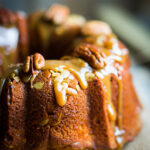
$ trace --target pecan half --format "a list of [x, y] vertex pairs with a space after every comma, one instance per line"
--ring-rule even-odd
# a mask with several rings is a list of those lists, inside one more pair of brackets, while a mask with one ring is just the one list
[[16, 14], [4, 8], [0, 8], [0, 24], [5, 25], [15, 24], [17, 19], [16, 16]]
[[35, 69], [39, 70], [43, 67], [45, 66], [45, 61], [44, 57], [40, 54], [39, 53], [35, 53], [34, 56], [34, 63]]
[[26, 56], [28, 57], [26, 58], [22, 68], [25, 73], [29, 72], [30, 68], [30, 63], [31, 59], [30, 56]]
[[66, 19], [70, 12], [69, 8], [65, 6], [56, 4], [55, 4], [47, 10], [44, 16], [45, 19], [50, 20], [55, 24], [62, 24]]
[[81, 29], [82, 34], [87, 36], [88, 35], [97, 35], [104, 34], [108, 35], [111, 34], [112, 31], [111, 30], [110, 26], [107, 24], [103, 22], [99, 21], [88, 21], [85, 25], [84, 27], [83, 25], [82, 31]]
[[41, 54], [37, 53], [36, 53], [33, 55], [29, 56], [26, 58], [22, 68], [23, 72], [28, 73], [30, 70], [32, 73], [32, 74], [36, 73], [38, 69], [39, 71], [43, 66], [44, 68], [45, 63], [45, 59], [44, 58]]
[[105, 64], [106, 65], [105, 59], [105, 55], [97, 46], [90, 44], [85, 44], [87, 43], [83, 44], [82, 44], [76, 47], [74, 51], [74, 54], [73, 55], [77, 57], [79, 57], [83, 59], [88, 62], [90, 66], [91, 66], [95, 69], [99, 69], [104, 68]]

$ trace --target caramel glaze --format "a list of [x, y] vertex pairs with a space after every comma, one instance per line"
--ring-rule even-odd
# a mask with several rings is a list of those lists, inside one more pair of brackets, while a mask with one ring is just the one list
[[[46, 61], [46, 66], [42, 68], [44, 69], [48, 69], [52, 70], [56, 72], [61, 72], [58, 77], [54, 79], [54, 88], [56, 96], [57, 102], [60, 106], [64, 106], [67, 101], [66, 93], [68, 86], [68, 84], [62, 82], [65, 78], [69, 76], [69, 72], [71, 73], [78, 79], [80, 87], [83, 89], [86, 89], [88, 85], [87, 81], [89, 80], [87, 74], [91, 74], [90, 78], [93, 77], [97, 77], [101, 79], [104, 85], [105, 91], [107, 107], [108, 116], [115, 133], [116, 137], [116, 141], [118, 144], [118, 148], [121, 148], [123, 144], [123, 134], [124, 132], [122, 126], [122, 78], [121, 74], [122, 70], [122, 66], [121, 66], [124, 61], [124, 56], [126, 55], [127, 51], [126, 49], [120, 49], [118, 40], [114, 37], [110, 38], [109, 36], [109, 40], [108, 43], [105, 43], [107, 47], [103, 47], [102, 51], [105, 53], [106, 57], [106, 65], [103, 69], [97, 70], [96, 70], [92, 68], [84, 61], [78, 58], [63, 57], [63, 60], [52, 60]], [[114, 74], [117, 78], [119, 88], [118, 103], [118, 123], [117, 125], [115, 124], [117, 116], [116, 111], [112, 102], [111, 93], [111, 74]], [[97, 41], [97, 45], [101, 46], [101, 43], [99, 43], [101, 37], [102, 39], [103, 37], [104, 36], [100, 36]], [[66, 72], [67, 74], [63, 73]]]
[[[106, 65], [104, 68], [97, 70], [89, 66], [89, 64], [83, 60], [82, 59], [68, 56], [69, 57], [64, 57], [60, 60], [48, 60], [45, 62], [45, 66], [40, 70], [49, 70], [53, 82], [55, 94], [56, 96], [56, 100], [59, 106], [63, 107], [67, 102], [67, 94], [70, 95], [77, 94], [78, 89], [72, 89], [68, 87], [69, 81], [71, 74], [76, 78], [77, 78], [79, 82], [79, 86], [83, 89], [86, 89], [88, 86], [88, 81], [93, 79], [91, 78], [99, 78], [102, 80], [106, 97], [105, 98], [107, 105], [107, 110], [110, 122], [111, 122], [112, 128], [116, 137], [116, 141], [118, 144], [118, 148], [121, 148], [123, 144], [123, 134], [124, 132], [122, 126], [122, 79], [121, 75], [122, 69], [122, 64], [124, 61], [124, 57], [127, 53], [127, 49], [121, 49], [119, 46], [119, 41], [115, 38], [112, 36], [113, 37], [108, 40], [109, 43], [104, 43], [108, 46], [107, 47], [101, 45], [103, 40], [104, 40], [103, 36], [98, 36], [95, 44], [102, 47], [102, 51], [105, 53], [106, 57]], [[111, 93], [111, 74], [113, 74], [117, 77], [119, 89], [118, 104], [118, 123], [117, 125], [115, 124], [117, 116], [116, 111], [112, 102]], [[10, 73], [14, 72], [15, 69], [19, 68], [17, 65], [17, 68], [9, 69], [7, 73], [5, 74], [1, 80], [0, 85], [0, 93], [1, 93], [3, 85], [6, 79], [9, 75]], [[34, 80], [33, 76], [29, 76], [29, 80]], [[33, 88], [33, 86], [30, 87]]]
[[[89, 72], [92, 72], [92, 68], [86, 62], [81, 59], [77, 58], [71, 58], [73, 59], [65, 60], [50, 60], [46, 61], [45, 66], [44, 65], [43, 69], [49, 69], [55, 71], [52, 74], [53, 77], [56, 73], [56, 76], [54, 78], [54, 88], [56, 96], [57, 102], [60, 106], [62, 106], [66, 104], [66, 98], [67, 100], [66, 94], [68, 90], [68, 79], [71, 72], [76, 78], [77, 78], [82, 89], [86, 89], [88, 85], [85, 74]], [[75, 90], [77, 90], [76, 88]]]
[[[125, 55], [127, 54], [127, 50], [119, 45], [120, 44], [116, 37], [114, 35], [110, 35], [108, 36], [101, 36], [97, 37], [97, 45], [99, 45], [102, 47], [104, 47], [103, 50], [102, 50], [105, 54], [107, 56], [106, 59], [107, 64], [104, 69], [103, 69], [96, 71], [96, 75], [100, 78], [101, 78], [104, 84], [105, 88], [106, 100], [109, 96], [108, 110], [108, 113], [110, 120], [115, 132], [116, 140], [116, 141], [118, 145], [118, 150], [122, 148], [124, 142], [123, 140], [123, 136], [124, 132], [122, 122], [122, 82], [122, 66], [125, 60]], [[116, 112], [112, 103], [111, 93], [110, 80], [111, 74], [114, 74], [116, 77], [118, 84], [118, 109], [117, 107], [118, 115], [116, 118]], [[115, 123], [116, 119], [118, 119], [117, 122], [118, 122], [117, 124]], [[104, 46], [104, 42], [105, 44], [105, 46]], [[107, 41], [105, 42], [103, 41]], [[111, 104], [111, 108], [110, 106]], [[112, 112], [114, 113], [111, 113]], [[113, 114], [115, 115], [112, 115]]]

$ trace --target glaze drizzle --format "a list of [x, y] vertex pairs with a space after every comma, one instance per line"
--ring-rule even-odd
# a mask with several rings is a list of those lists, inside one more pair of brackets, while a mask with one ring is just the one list
[[[67, 94], [71, 95], [76, 94], [77, 94], [78, 90], [77, 88], [73, 89], [69, 88], [69, 78], [71, 74], [78, 80], [80, 88], [85, 90], [88, 86], [89, 77], [91, 81], [94, 78], [99, 78], [102, 82], [104, 85], [104, 91], [106, 96], [105, 98], [107, 110], [110, 122], [114, 124], [114, 126], [118, 115], [118, 125], [116, 126], [116, 130], [115, 134], [117, 143], [118, 143], [118, 147], [122, 147], [123, 140], [122, 119], [122, 78], [121, 74], [122, 70], [122, 64], [124, 61], [124, 55], [125, 57], [127, 51], [119, 48], [119, 44], [118, 40], [114, 39], [110, 39], [111, 43], [112, 41], [112, 46], [106, 47], [108, 48], [104, 47], [101, 49], [105, 54], [106, 56], [105, 61], [106, 59], [106, 64], [104, 68], [97, 70], [92, 68], [88, 63], [81, 59], [80, 58], [70, 57], [63, 58], [63, 60], [48, 60], [45, 62], [45, 66], [40, 70], [50, 70], [48, 71], [52, 74], [51, 78], [52, 77], [57, 104], [62, 107], [67, 103]], [[114, 74], [117, 78], [118, 86], [119, 86], [118, 107], [118, 114], [117, 114], [113, 104], [112, 102], [111, 87], [111, 74]], [[1, 79], [0, 87], [0, 91], [2, 91], [2, 88], [5, 81], [4, 81], [7, 77], [8, 76], [3, 76], [5, 77]], [[31, 76], [30, 80], [34, 80]], [[88, 75], [92, 75], [92, 78]], [[122, 139], [119, 142], [118, 139]], [[100, 46], [98, 42], [97, 45], [99, 45]], [[33, 88], [32, 85], [31, 88]]]

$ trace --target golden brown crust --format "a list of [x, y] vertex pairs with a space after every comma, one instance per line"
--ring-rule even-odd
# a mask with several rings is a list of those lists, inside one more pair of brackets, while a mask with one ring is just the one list
[[[41, 36], [40, 31], [41, 22], [52, 28], [51, 36], [45, 39], [51, 44], [48, 46], [46, 42], [46, 48], [49, 48], [55, 52], [46, 51], [46, 53], [51, 53], [46, 57], [55, 57], [58, 51], [61, 57], [67, 49], [71, 50], [71, 55], [85, 59], [86, 64], [82, 59], [83, 65], [87, 65], [88, 74], [84, 74], [87, 79], [88, 84], [87, 88], [81, 88], [78, 76], [73, 71], [67, 70], [70, 74], [64, 80], [61, 84], [67, 84], [68, 88], [77, 90], [77, 94], [73, 94], [65, 93], [67, 98], [65, 105], [61, 106], [57, 103], [56, 94], [54, 84], [56, 80], [55, 76], [60, 77], [62, 69], [42, 69], [45, 63], [44, 57], [39, 54], [28, 56], [26, 60], [18, 74], [9, 75], [3, 78], [6, 79], [4, 87], [0, 96], [0, 135], [0, 149], [7, 150], [11, 148], [15, 150], [46, 150], [51, 149], [55, 150], [86, 149], [94, 149], [109, 150], [116, 149], [119, 145], [117, 142], [117, 137], [121, 137], [125, 143], [133, 139], [139, 131], [141, 127], [141, 123], [139, 115], [141, 107], [134, 89], [129, 71], [130, 63], [128, 53], [125, 49], [124, 45], [111, 35], [110, 36], [111, 30], [106, 24], [99, 22], [90, 22], [85, 25], [86, 29], [79, 26], [62, 23], [55, 27], [54, 26], [58, 23], [54, 13], [50, 14], [50, 19], [53, 19], [55, 25], [43, 20], [43, 12], [34, 17], [34, 14], [33, 17], [35, 22], [30, 27], [34, 37], [37, 32], [39, 37], [35, 37], [33, 39], [36, 44], [45, 47], [41, 44], [44, 40], [45, 36]], [[112, 114], [113, 119], [109, 116], [108, 105], [117, 114]], [[104, 63], [108, 56], [118, 57], [111, 62], [107, 60], [107, 64]], [[26, 30], [21, 28], [21, 19], [17, 26], [21, 34]], [[119, 132], [123, 133], [120, 135], [116, 135], [115, 128], [119, 128]], [[114, 51], [112, 39], [115, 41], [117, 46]], [[115, 54], [117, 53], [116, 49], [118, 49], [121, 54]], [[98, 71], [101, 76], [95, 75]], [[101, 28], [95, 30], [95, 26]], [[105, 66], [110, 67], [107, 71]], [[7, 22], [13, 21], [10, 18]], [[76, 47], [73, 55], [73, 48]], [[112, 69], [115, 72], [108, 72]], [[108, 55], [104, 56], [103, 52]], [[64, 17], [68, 13], [64, 13]], [[61, 21], [65, 19], [61, 17]], [[91, 75], [91, 79], [87, 77]], [[120, 123], [120, 115], [122, 119]]]
[[[32, 84], [34, 85], [38, 82], [44, 83], [41, 89], [31, 88], [29, 83], [16, 82], [15, 79], [12, 83], [11, 96], [11, 103], [9, 106], [10, 113], [4, 116], [12, 116], [11, 114], [16, 113], [15, 106], [23, 113], [19, 113], [16, 117], [5, 117], [5, 121], [2, 119], [1, 131], [1, 133], [5, 123], [10, 121], [18, 123], [16, 119], [20, 122], [21, 127], [16, 129], [15, 124], [8, 124], [8, 128], [3, 131], [3, 135], [2, 139], [4, 139], [4, 135], [7, 133], [13, 137], [13, 141], [6, 136], [7, 140], [4, 145], [5, 148], [12, 145], [17, 148], [28, 149], [42, 149], [46, 150], [50, 147], [55, 150], [56, 149], [80, 149], [84, 148], [105, 149], [115, 149], [117, 146], [116, 139], [114, 134], [114, 130], [108, 117], [107, 110], [107, 104], [105, 100], [105, 90], [104, 85], [101, 79], [96, 78], [88, 83], [88, 88], [85, 90], [80, 89], [77, 95], [68, 95], [67, 102], [64, 107], [60, 107], [56, 102], [56, 100], [53, 86], [53, 82], [48, 70], [44, 70], [40, 72]], [[140, 105], [136, 95], [133, 88], [130, 75], [128, 71], [128, 59], [124, 59], [126, 60], [123, 65], [125, 70], [123, 72], [123, 115], [123, 128], [125, 131], [124, 138], [124, 142], [126, 142], [134, 138], [134, 137], [139, 131], [141, 127], [141, 123], [139, 117], [139, 112], [137, 112], [137, 108], [141, 106]], [[113, 74], [111, 77], [112, 99], [115, 108], [118, 112], [118, 94], [119, 88], [118, 84], [117, 79]], [[74, 88], [78, 85], [78, 80], [74, 78], [70, 80], [69, 87]], [[3, 91], [2, 97], [4, 98], [0, 105], [9, 105], [5, 101], [5, 98], [8, 97], [8, 92]], [[132, 121], [127, 115], [132, 113]], [[16, 137], [16, 132], [18, 130], [18, 137]], [[4, 88], [9, 91], [10, 88]], [[22, 107], [19, 107], [21, 103]], [[3, 114], [5, 111], [3, 108]], [[21, 95], [18, 93], [22, 93]], [[20, 95], [19, 97], [16, 95]], [[24, 111], [26, 112], [24, 115]]]
[[[21, 81], [17, 82], [15, 80], [11, 81], [10, 78], [7, 83], [9, 84], [7, 84], [5, 84], [4, 91], [5, 91], [1, 96], [1, 106], [3, 109], [1, 113], [2, 113], [1, 123], [1, 127], [0, 131], [1, 135], [1, 144], [2, 142], [0, 149], [6, 148], [6, 149], [17, 147], [22, 145], [25, 137], [25, 124], [26, 116], [25, 118], [26, 106], [25, 108], [26, 102], [26, 91], [25, 86]], [[10, 84], [8, 83], [12, 83]]]

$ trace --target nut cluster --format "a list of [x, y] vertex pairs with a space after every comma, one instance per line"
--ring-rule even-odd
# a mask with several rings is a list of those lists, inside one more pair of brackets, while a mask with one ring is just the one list
[[87, 61], [91, 67], [92, 66], [95, 69], [99, 69], [104, 68], [105, 64], [106, 66], [105, 58], [105, 54], [96, 46], [92, 44], [88, 44], [84, 43], [85, 44], [82, 44], [76, 47], [74, 51], [74, 55], [73, 53], [74, 56], [79, 57]]
[[68, 9], [69, 8], [62, 5], [54, 4], [56, 5], [54, 5], [47, 10], [44, 16], [46, 18], [44, 19], [50, 20], [55, 24], [62, 24], [66, 19], [70, 12], [70, 10]]
[[22, 68], [23, 70], [23, 72], [27, 73], [31, 71], [33, 73], [45, 66], [45, 61], [44, 57], [40, 54], [39, 53], [35, 53], [34, 55], [29, 56], [26, 58]]
[[15, 24], [17, 19], [16, 14], [4, 8], [0, 8], [0, 24], [5, 25]]

